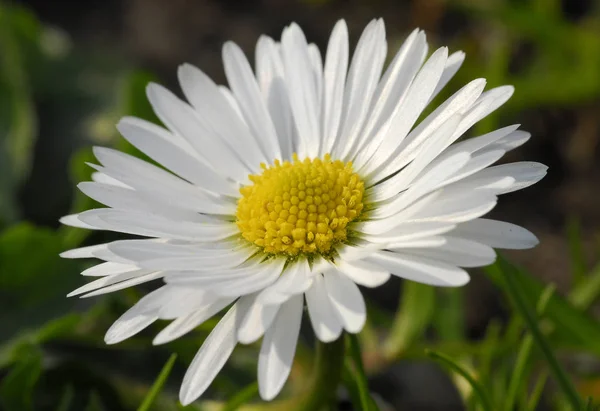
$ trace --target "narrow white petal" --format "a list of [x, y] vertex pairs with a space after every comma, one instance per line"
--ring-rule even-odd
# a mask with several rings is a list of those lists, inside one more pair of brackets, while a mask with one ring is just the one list
[[117, 125], [118, 130], [127, 140], [151, 158], [185, 179], [205, 189], [213, 192], [237, 197], [239, 187], [216, 173], [197, 158], [190, 155], [190, 151], [173, 144], [175, 136], [159, 126], [138, 118], [130, 117], [124, 117]]
[[219, 312], [233, 302], [234, 298], [222, 298], [214, 301], [197, 310], [176, 319], [163, 329], [153, 340], [153, 344], [156, 345], [164, 344], [172, 341], [188, 333]]
[[335, 262], [336, 269], [340, 272], [349, 277], [351, 280], [360, 285], [371, 288], [380, 286], [389, 280], [390, 276], [390, 272], [379, 267], [364, 261], [356, 261], [348, 262], [341, 259]]
[[340, 128], [332, 154], [337, 158], [346, 158], [353, 148], [358, 145], [357, 141], [361, 130], [367, 118], [373, 97], [380, 77], [387, 51], [387, 44], [385, 38], [385, 28], [382, 20], [373, 20], [364, 30], [356, 47], [349, 69], [344, 96], [344, 101], [342, 117]]
[[78, 214], [70, 214], [72, 215], [67, 215], [60, 218], [59, 221], [62, 224], [73, 227], [93, 230], [97, 229], [96, 227], [89, 224], [87, 224], [78, 219]]
[[361, 133], [362, 137], [351, 154], [351, 158], [355, 158], [358, 153], [368, 144], [379, 145], [392, 123], [393, 117], [406, 96], [406, 92], [422, 64], [423, 58], [426, 52], [427, 46], [425, 33], [417, 29], [413, 31], [402, 45], [386, 70], [375, 92], [372, 103], [373, 106], [364, 129]]
[[437, 95], [446, 85], [454, 76], [461, 66], [464, 61], [465, 57], [465, 52], [459, 51], [454, 53], [449, 56], [445, 66], [444, 71], [438, 84], [430, 100], [430, 101], [437, 96]]
[[496, 254], [492, 248], [486, 245], [472, 241], [450, 236], [445, 236], [446, 242], [438, 247], [416, 248], [410, 249], [410, 253], [437, 260], [461, 267], [478, 267], [488, 265], [494, 262], [496, 258]]
[[281, 305], [279, 304], [265, 304], [255, 301], [255, 296], [245, 296], [241, 299], [253, 299], [253, 303], [251, 303], [248, 311], [244, 316], [239, 327], [237, 335], [239, 342], [246, 344], [250, 344], [258, 340], [272, 324], [278, 312]]
[[222, 55], [225, 71], [230, 88], [237, 100], [246, 122], [250, 128], [259, 144], [261, 144], [263, 151], [272, 162], [275, 159], [281, 159], [279, 144], [274, 126], [264, 102], [264, 100], [261, 96], [259, 88], [250, 66], [243, 52], [235, 43], [228, 42], [223, 45]]
[[347, 277], [333, 271], [325, 273], [324, 278], [325, 286], [333, 307], [343, 325], [345, 330], [351, 333], [357, 333], [361, 331], [366, 321], [366, 306], [362, 294], [356, 284]]
[[318, 153], [321, 134], [320, 135], [318, 108], [318, 97], [308, 53], [308, 44], [298, 24], [293, 23], [283, 31], [281, 42], [283, 59], [285, 71], [285, 80], [295, 123], [298, 140], [297, 148], [298, 154], [301, 158], [306, 156], [315, 157]]
[[[108, 286], [145, 275], [151, 272], [148, 270], [135, 270], [117, 274], [108, 275], [97, 280], [91, 282], [69, 293], [66, 297], [71, 297], [96, 290], [100, 288]], [[128, 283], [122, 287], [124, 288], [129, 287], [131, 283]], [[146, 280], [142, 281], [145, 282]]]
[[190, 64], [185, 64], [179, 67], [178, 76], [183, 92], [198, 114], [217, 137], [226, 143], [249, 168], [256, 171], [260, 170], [259, 164], [264, 161], [273, 161], [261, 151], [259, 142], [248, 128], [238, 105], [228, 88], [216, 85], [204, 72]]
[[59, 257], [72, 259], [87, 258], [96, 258], [93, 252], [104, 249], [107, 249], [108, 244], [97, 244], [99, 245], [88, 246], [69, 250], [61, 253]]
[[175, 239], [207, 242], [225, 239], [239, 233], [237, 227], [230, 223], [212, 224], [170, 220], [151, 214], [111, 209], [95, 209], [80, 214], [79, 218], [101, 229], [149, 237], [159, 237]]
[[105, 167], [101, 168], [103, 173], [124, 183], [128, 186], [149, 196], [158, 202], [187, 210], [206, 213], [226, 214], [231, 213], [231, 202], [216, 196], [209, 195], [198, 187], [191, 184], [155, 166], [137, 158], [115, 150], [99, 147], [93, 147], [94, 154]]
[[[104, 294], [120, 290], [151, 281], [164, 277], [164, 272], [148, 272], [148, 270], [143, 270], [145, 271], [140, 271], [140, 275], [133, 277], [115, 284], [108, 285], [103, 288], [93, 291], [81, 296], [83, 298], [87, 298]], [[124, 273], [122, 277], [127, 277]]]
[[[450, 118], [458, 114], [460, 115], [471, 106], [481, 94], [485, 86], [485, 80], [481, 79], [476, 79], [466, 85], [449, 98], [415, 127], [397, 147], [393, 147], [388, 153], [381, 153], [382, 158], [378, 160], [381, 165], [379, 167], [378, 175], [383, 176], [388, 175], [410, 163], [416, 156], [421, 146], [429, 137], [434, 132]], [[389, 132], [395, 131], [391, 128]]]
[[[360, 165], [365, 164], [369, 161], [368, 168], [361, 170], [368, 175], [377, 168], [383, 166], [382, 161], [387, 161], [388, 155], [383, 154], [391, 154], [400, 145], [411, 129], [425, 107], [442, 74], [443, 68], [447, 58], [447, 48], [440, 48], [430, 57], [416, 77], [401, 104], [398, 108], [386, 136], [378, 147], [373, 144], [369, 145], [364, 152], [364, 155], [360, 154], [357, 158], [357, 163]], [[370, 156], [374, 157], [369, 160]]]
[[114, 344], [122, 341], [136, 334], [151, 324], [157, 319], [156, 310], [164, 301], [170, 297], [170, 290], [166, 287], [162, 287], [146, 295], [114, 322], [105, 335], [105, 342], [108, 344]]
[[[234, 179], [239, 182], [244, 182], [247, 175], [251, 170], [247, 168], [229, 144], [217, 137], [211, 129], [209, 124], [197, 114], [192, 107], [182, 101], [167, 89], [157, 84], [152, 83], [147, 86], [147, 96], [160, 120], [174, 133], [186, 139], [203, 161], [225, 176]], [[229, 164], [227, 168], [222, 167], [223, 163]]]
[[284, 301], [292, 295], [304, 292], [310, 287], [312, 281], [311, 276], [311, 270], [307, 260], [300, 260], [288, 266], [283, 273], [273, 285], [262, 291], [257, 297], [257, 301], [266, 304], [280, 302]]
[[542, 164], [534, 162], [517, 162], [513, 163], [500, 165], [485, 169], [473, 176], [477, 178], [488, 177], [512, 177], [515, 181], [511, 186], [498, 192], [498, 194], [503, 194], [522, 189], [534, 184], [542, 179], [546, 174], [548, 167]]
[[201, 396], [222, 368], [234, 349], [237, 343], [236, 330], [240, 315], [238, 305], [236, 303], [224, 316], [206, 339], [198, 352], [194, 358], [184, 377], [179, 394], [180, 401], [183, 405], [187, 405], [191, 403]]
[[137, 270], [140, 268], [131, 264], [126, 264], [111, 262], [107, 262], [98, 264], [83, 271], [80, 275], [87, 276], [102, 276], [118, 274]]
[[458, 267], [445, 263], [423, 257], [411, 255], [407, 253], [402, 253], [386, 251], [381, 251], [367, 258], [368, 261], [381, 266], [389, 270], [393, 275], [413, 281], [434, 286], [455, 287], [465, 285], [469, 280], [469, 276], [466, 271]]
[[343, 326], [336, 313], [333, 307], [329, 296], [325, 287], [323, 275], [319, 274], [315, 276], [311, 287], [305, 292], [306, 302], [312, 327], [318, 339], [323, 342], [330, 342], [336, 340], [342, 332]]
[[302, 315], [303, 297], [301, 294], [293, 297], [282, 305], [272, 325], [267, 331], [263, 340], [259, 356], [258, 369], [258, 374], [259, 392], [262, 399], [267, 401], [273, 399], [282, 389], [290, 373], [296, 348]]
[[339, 20], [336, 24], [331, 34], [328, 45], [327, 50], [324, 69], [324, 86], [321, 134], [323, 140], [321, 145], [320, 156], [331, 152], [338, 132], [341, 117], [345, 83], [349, 57], [348, 30], [344, 20]]
[[452, 233], [452, 235], [479, 242], [495, 248], [508, 249], [527, 249], [536, 246], [539, 242], [535, 235], [524, 228], [510, 223], [480, 218], [460, 224]]

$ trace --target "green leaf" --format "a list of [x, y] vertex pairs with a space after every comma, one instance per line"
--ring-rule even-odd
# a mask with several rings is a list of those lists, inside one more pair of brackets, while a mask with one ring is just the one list
[[526, 296], [518, 280], [519, 276], [518, 271], [511, 266], [503, 259], [499, 258], [498, 264], [501, 268], [503, 276], [503, 288], [513, 302], [517, 310], [526, 323], [534, 340], [542, 352], [558, 384], [574, 410], [582, 409], [583, 404], [571, 380], [562, 368], [557, 360], [549, 343], [546, 339], [538, 326], [535, 316], [528, 305]]
[[24, 48], [19, 39], [24, 27], [27, 33], [35, 34], [38, 29], [35, 21], [30, 14], [19, 8], [14, 8], [0, 4], [0, 67], [0, 199], [0, 221], [15, 221], [18, 216], [18, 209], [15, 202], [15, 192], [19, 185], [29, 173], [34, 144], [37, 134], [37, 120], [24, 61], [23, 54]]
[[85, 409], [85, 411], [107, 411], [96, 392], [92, 392], [90, 396], [90, 399], [88, 404]]
[[441, 339], [448, 341], [463, 341], [465, 338], [465, 332], [464, 295], [464, 290], [459, 288], [438, 289], [436, 305], [437, 305], [434, 315], [434, 321], [435, 329]]
[[[531, 335], [527, 335], [523, 340], [518, 350], [513, 372], [511, 376], [507, 392], [505, 396], [504, 407], [505, 411], [512, 411], [517, 398], [517, 393], [525, 387], [524, 383], [526, 368], [528, 364], [533, 345], [533, 338]], [[537, 305], [537, 313], [538, 317], [542, 317], [547, 307], [549, 301], [555, 290], [554, 285], [548, 285], [542, 294]]]
[[[557, 326], [552, 335], [553, 340], [561, 341], [566, 345], [570, 345], [600, 355], [600, 347], [597, 343], [600, 339], [600, 323], [589, 315], [573, 306], [570, 302], [558, 294], [553, 294], [549, 300], [546, 312], [546, 317]], [[538, 301], [544, 289], [544, 284], [531, 275], [512, 265], [499, 255], [496, 264], [484, 268], [491, 280], [498, 286], [504, 288], [505, 276], [510, 272], [518, 288], [523, 294], [526, 301]]]
[[69, 411], [72, 402], [74, 398], [75, 393], [73, 388], [74, 387], [70, 385], [68, 386], [67, 386], [63, 393], [61, 397], [60, 403], [56, 409], [56, 411]]
[[138, 411], [148, 411], [160, 393], [164, 386], [169, 376], [177, 358], [177, 354], [172, 354], [169, 359], [166, 363], [146, 396], [144, 400], [138, 409]]
[[0, 386], [0, 401], [6, 411], [26, 411], [33, 410], [33, 392], [36, 384], [42, 372], [42, 355], [35, 347], [31, 346], [20, 347], [20, 354], [18, 362], [12, 368], [2, 382]]
[[471, 386], [475, 395], [479, 400], [480, 404], [485, 411], [493, 411], [494, 409], [490, 400], [490, 396], [482, 385], [466, 370], [459, 364], [451, 358], [439, 352], [427, 350], [426, 353], [429, 357], [439, 362], [451, 370], [464, 378]]
[[52, 320], [62, 317], [65, 313], [70, 312], [76, 300], [66, 298], [66, 294], [81, 281], [77, 273], [79, 267], [77, 262], [60, 258], [59, 254], [63, 249], [61, 238], [55, 232], [24, 223], [13, 226], [0, 233], [0, 322], [3, 326], [0, 330], [0, 343], [14, 337], [20, 332], [29, 332]]
[[586, 310], [597, 300], [600, 295], [600, 264], [597, 264], [592, 270], [590, 274], [583, 278], [572, 290], [569, 294], [569, 301], [576, 307], [582, 310]]

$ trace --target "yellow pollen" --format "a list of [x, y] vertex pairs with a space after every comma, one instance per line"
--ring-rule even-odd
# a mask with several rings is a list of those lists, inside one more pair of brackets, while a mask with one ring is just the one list
[[336, 244], [347, 239], [347, 225], [359, 216], [363, 208], [364, 183], [353, 170], [351, 162], [333, 161], [328, 153], [322, 158], [300, 160], [295, 153], [291, 162], [275, 160], [273, 167], [261, 163], [262, 175], [250, 175], [249, 179], [253, 184], [240, 188], [241, 197], [238, 203], [236, 215], [238, 227], [246, 240], [264, 249], [265, 253], [293, 256], [300, 254], [328, 254]]

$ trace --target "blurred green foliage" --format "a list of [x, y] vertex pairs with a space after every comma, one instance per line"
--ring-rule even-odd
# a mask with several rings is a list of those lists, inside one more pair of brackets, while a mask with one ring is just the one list
[[[25, 8], [0, 4], [0, 411], [72, 411], [181, 410], [176, 401], [177, 382], [215, 320], [209, 321], [187, 337], [160, 348], [151, 346], [149, 334], [144, 333], [115, 347], [104, 346], [103, 333], [117, 316], [139, 298], [141, 290], [128, 290], [91, 301], [68, 299], [64, 296], [83, 281], [78, 275], [90, 263], [60, 259], [57, 254], [66, 249], [114, 238], [70, 227], [52, 228], [37, 226], [25, 218], [18, 195], [31, 173], [34, 150], [40, 139], [78, 133], [88, 124], [87, 135], [126, 152], [141, 155], [123, 139], [118, 139], [113, 124], [123, 115], [133, 115], [156, 121], [143, 90], [155, 76], [73, 49], [66, 34], [43, 25]], [[368, 393], [368, 379], [400, 361], [411, 359], [438, 361], [447, 368], [468, 409], [535, 410], [543, 403], [552, 410], [569, 410], [565, 391], [545, 388], [554, 370], [548, 367], [548, 358], [539, 348], [539, 333], [556, 358], [573, 360], [559, 371], [577, 387], [579, 397], [600, 396], [600, 322], [592, 310], [600, 294], [600, 265], [589, 270], [582, 255], [580, 224], [573, 219], [565, 236], [569, 238], [574, 284], [568, 296], [555, 292], [533, 276], [503, 259], [484, 271], [493, 284], [507, 296], [506, 275], [512, 276], [530, 310], [537, 305], [535, 339], [524, 318], [523, 305], [505, 304], [509, 314], [505, 325], [492, 321], [480, 341], [467, 338], [464, 290], [440, 290], [414, 283], [404, 283], [397, 314], [386, 312], [373, 303], [369, 305], [369, 322], [357, 340], [349, 339], [342, 380], [355, 409], [377, 409], [379, 403]], [[460, 85], [476, 75], [485, 75], [490, 85], [515, 84], [518, 93], [510, 104], [478, 125], [477, 134], [498, 126], [500, 117], [515, 111], [582, 104], [600, 97], [600, 6], [578, 23], [564, 17], [558, 0], [514, 1], [475, 1], [449, 0], [436, 2], [451, 11], [460, 11], [476, 22], [474, 31], [455, 37], [452, 49], [464, 49], [469, 57], [454, 81]], [[254, 409], [244, 403], [256, 398], [255, 372], [256, 346], [240, 347], [223, 373], [218, 376], [205, 400], [185, 410]], [[84, 163], [94, 161], [88, 141], [74, 143], [70, 172], [72, 183], [89, 180], [92, 170]], [[37, 99], [50, 95], [55, 99], [59, 131], [49, 137], [41, 135]], [[298, 393], [310, 374], [312, 349], [301, 341], [289, 391]], [[73, 188], [70, 213], [95, 207], [94, 202]], [[511, 67], [516, 43], [529, 45], [530, 50], [517, 67]], [[82, 87], [81, 80], [92, 76], [94, 86]], [[327, 5], [327, 1], [310, 2], [312, 8]], [[584, 358], [584, 366], [574, 360]]]

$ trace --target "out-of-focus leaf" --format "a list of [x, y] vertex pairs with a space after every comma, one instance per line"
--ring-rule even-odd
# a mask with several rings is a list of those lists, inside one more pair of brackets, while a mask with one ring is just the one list
[[58, 254], [63, 250], [61, 239], [55, 232], [24, 223], [11, 227], [0, 234], [0, 322], [3, 326], [0, 330], [0, 342], [13, 338], [16, 334], [30, 331], [49, 321], [60, 317], [71, 310], [76, 300], [64, 298], [66, 294], [80, 281], [77, 275], [78, 263], [72, 260], [61, 259]]
[[8, 7], [0, 5], [0, 69], [0, 199], [0, 221], [14, 221], [18, 216], [18, 210], [15, 203], [15, 192], [18, 186], [27, 175], [30, 169], [33, 147], [37, 133], [37, 119], [22, 54], [25, 47], [21, 40], [23, 34], [31, 36], [37, 39], [39, 28], [30, 14], [21, 8]]
[[234, 411], [244, 404], [248, 402], [258, 395], [258, 383], [255, 381], [241, 390], [223, 405], [222, 411]]
[[[556, 293], [549, 299], [546, 311], [546, 317], [557, 325], [551, 339], [600, 355], [600, 347], [597, 343], [600, 339], [600, 323], [589, 315], [576, 308], [564, 298]], [[496, 263], [485, 269], [492, 281], [499, 286], [503, 286], [506, 270], [510, 270], [527, 301], [538, 301], [544, 289], [544, 284], [531, 275], [512, 265], [500, 256]]]
[[33, 391], [36, 383], [42, 372], [42, 355], [35, 347], [31, 346], [20, 347], [19, 354], [19, 360], [12, 368], [8, 374], [2, 381], [0, 385], [0, 401], [3, 407], [7, 411], [33, 411]]
[[90, 395], [90, 399], [88, 404], [85, 409], [85, 411], [107, 411], [103, 404], [102, 403], [98, 395], [94, 392]]
[[577, 286], [573, 288], [569, 295], [569, 300], [574, 306], [583, 310], [587, 309], [597, 300], [600, 295], [600, 263], [593, 268], [590, 274], [584, 277]]
[[440, 338], [447, 341], [462, 341], [465, 339], [464, 296], [463, 289], [457, 288], [450, 288], [438, 290], [436, 301], [436, 309], [434, 313], [434, 323], [435, 329]]
[[172, 354], [169, 359], [164, 366], [142, 403], [138, 409], [138, 411], [149, 411], [156, 398], [160, 393], [163, 388], [174, 365], [177, 358], [177, 354]]
[[74, 391], [73, 387], [70, 385], [68, 386], [67, 386], [62, 395], [60, 402], [57, 407], [55, 411], [69, 411], [72, 402], [74, 397]]
[[435, 288], [430, 286], [410, 281], [404, 281], [400, 305], [396, 314], [394, 320], [390, 333], [384, 345], [384, 355], [389, 358], [393, 358], [397, 356], [414, 342], [414, 340], [422, 335], [431, 322], [434, 313], [435, 297]]

